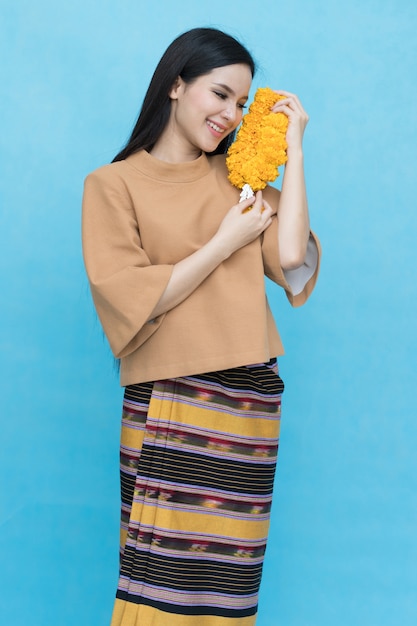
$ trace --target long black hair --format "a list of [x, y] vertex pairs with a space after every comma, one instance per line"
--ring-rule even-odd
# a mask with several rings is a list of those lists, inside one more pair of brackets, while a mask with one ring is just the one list
[[[112, 162], [119, 161], [142, 149], [151, 150], [164, 130], [169, 120], [171, 105], [169, 94], [177, 78], [181, 77], [184, 82], [189, 84], [199, 77], [208, 73], [215, 68], [235, 64], [246, 64], [250, 69], [252, 76], [255, 72], [255, 63], [251, 55], [246, 48], [231, 36], [219, 30], [212, 28], [197, 28], [186, 32], [174, 40], [166, 50], [155, 70], [143, 102], [140, 113], [132, 133], [126, 145], [115, 157]], [[221, 141], [217, 148], [212, 154], [225, 153], [235, 137], [233, 132]]]

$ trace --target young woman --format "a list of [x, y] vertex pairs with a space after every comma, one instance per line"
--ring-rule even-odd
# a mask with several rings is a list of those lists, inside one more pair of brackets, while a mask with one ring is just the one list
[[121, 570], [111, 626], [252, 626], [255, 622], [278, 446], [280, 403], [283, 387], [275, 358], [284, 351], [265, 296], [264, 274], [284, 288], [292, 305], [302, 305], [314, 286], [318, 268], [318, 242], [310, 232], [303, 171], [302, 136], [308, 119], [297, 97], [289, 93], [272, 108], [289, 116], [288, 153], [281, 193], [270, 187], [239, 204], [239, 191], [228, 182], [224, 155], [240, 122], [255, 69], [251, 55], [235, 39], [215, 29], [194, 29], [178, 37], [167, 49], [155, 71], [130, 140], [113, 162], [87, 176], [83, 206], [83, 242], [85, 262], [96, 309], [115, 356], [120, 359], [121, 385], [125, 387], [121, 440]]

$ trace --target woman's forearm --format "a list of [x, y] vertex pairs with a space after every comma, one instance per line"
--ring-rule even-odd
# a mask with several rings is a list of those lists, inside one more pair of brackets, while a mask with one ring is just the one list
[[309, 118], [298, 97], [290, 92], [279, 90], [278, 94], [285, 97], [281, 99], [272, 107], [272, 112], [283, 113], [288, 116], [288, 126], [286, 135], [287, 145], [287, 155], [288, 159], [285, 168], [278, 211], [279, 227], [278, 241], [280, 253], [280, 259], [283, 269], [288, 270], [301, 266], [305, 258], [310, 230], [304, 170], [302, 144], [304, 132]]
[[303, 156], [301, 148], [288, 153], [288, 160], [285, 168], [278, 211], [279, 223], [278, 235], [281, 264], [284, 269], [293, 269], [302, 265], [306, 252], [310, 229], [306, 188], [304, 175]]
[[156, 318], [179, 304], [191, 294], [214, 270], [227, 257], [224, 246], [220, 245], [216, 238], [213, 238], [204, 246], [188, 257], [175, 264], [169, 281], [165, 290], [150, 316], [150, 320]]
[[[263, 207], [262, 193], [258, 192], [255, 199], [251, 198], [241, 202], [231, 208], [222, 221], [216, 234], [203, 246], [189, 256], [175, 264], [168, 284], [160, 299], [149, 317], [150, 320], [168, 311], [182, 302], [225, 260], [237, 250], [253, 241], [270, 225], [273, 211], [270, 207]], [[245, 210], [252, 206], [250, 211]]]

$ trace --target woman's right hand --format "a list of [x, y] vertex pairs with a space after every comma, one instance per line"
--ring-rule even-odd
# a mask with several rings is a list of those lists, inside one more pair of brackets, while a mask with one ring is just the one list
[[149, 320], [153, 319], [175, 307], [187, 298], [220, 264], [237, 250], [253, 241], [270, 225], [273, 212], [270, 206], [262, 197], [262, 192], [257, 192], [256, 197], [241, 202], [231, 208], [223, 219], [217, 232], [206, 244], [189, 256], [175, 264], [170, 278], [166, 288], [151, 314]]
[[222, 221], [215, 237], [217, 241], [224, 249], [227, 257], [242, 247], [250, 243], [255, 239], [271, 224], [273, 211], [269, 204], [263, 199], [262, 192], [258, 191], [256, 196], [240, 202], [232, 207], [228, 212]]

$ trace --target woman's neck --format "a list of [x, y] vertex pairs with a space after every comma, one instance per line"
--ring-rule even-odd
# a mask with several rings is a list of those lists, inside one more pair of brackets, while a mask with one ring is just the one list
[[152, 156], [160, 160], [170, 163], [180, 163], [194, 160], [201, 156], [202, 151], [186, 142], [180, 141], [178, 137], [173, 133], [168, 128], [161, 136], [151, 150], [149, 151]]

